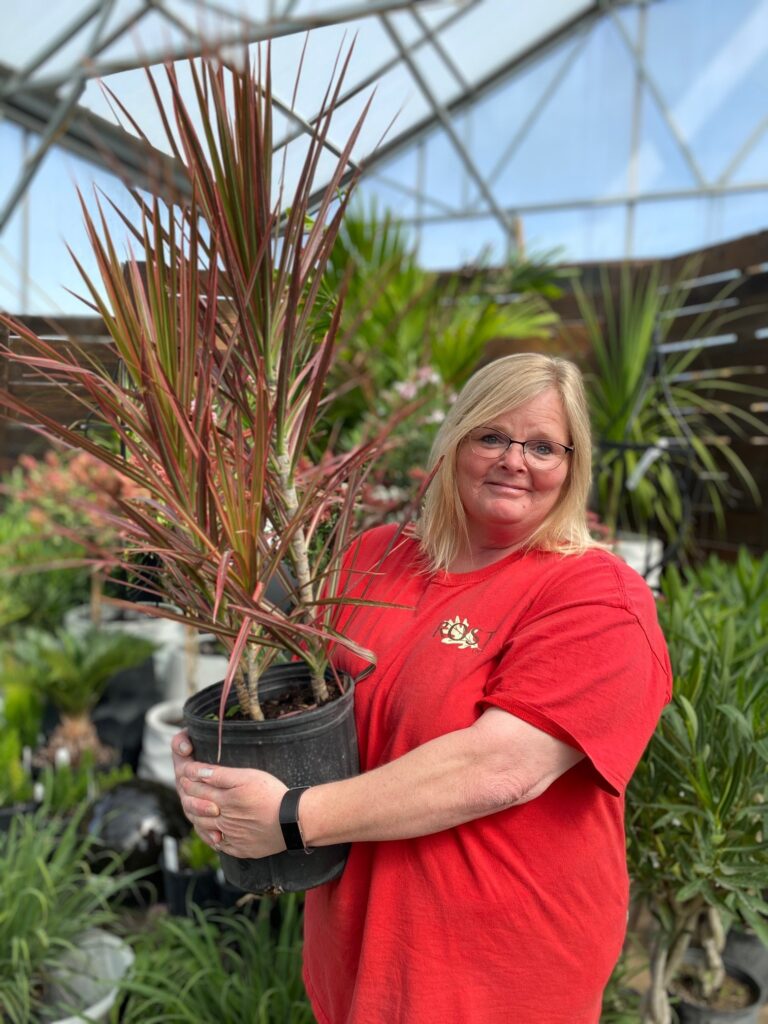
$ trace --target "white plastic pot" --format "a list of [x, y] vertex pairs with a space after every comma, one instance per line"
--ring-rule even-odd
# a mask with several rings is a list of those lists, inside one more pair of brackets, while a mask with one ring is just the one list
[[137, 772], [139, 777], [159, 782], [171, 787], [175, 786], [170, 740], [181, 729], [183, 700], [170, 700], [155, 705], [149, 709], [145, 716], [141, 750]]
[[197, 634], [195, 641], [199, 647], [194, 659], [189, 659], [185, 645], [174, 648], [171, 654], [168, 671], [168, 684], [164, 694], [168, 700], [184, 700], [189, 696], [216, 682], [221, 682], [225, 677], [228, 664], [228, 656], [221, 654], [204, 654], [199, 651], [200, 646], [215, 640], [212, 634]]
[[658, 592], [660, 584], [661, 567], [664, 551], [663, 543], [660, 538], [638, 534], [618, 532], [613, 547], [614, 552], [645, 578], [650, 588]]
[[54, 1024], [81, 1024], [85, 1020], [95, 1023], [106, 1021], [117, 996], [119, 983], [134, 962], [134, 953], [123, 940], [101, 929], [95, 928], [83, 933], [75, 948], [68, 951], [53, 972], [53, 978], [47, 990], [45, 1000], [48, 1006], [55, 1010], [58, 1006], [77, 1007], [78, 1011], [73, 1015], [56, 1019]]

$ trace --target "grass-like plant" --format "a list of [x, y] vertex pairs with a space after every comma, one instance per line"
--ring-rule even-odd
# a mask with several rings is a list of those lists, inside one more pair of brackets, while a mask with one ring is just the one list
[[[765, 578], [766, 566], [743, 553], [737, 565], [711, 564], [701, 576], [691, 571], [685, 580], [674, 570], [667, 570], [658, 614], [667, 639], [674, 676], [674, 694], [629, 786], [627, 797], [628, 861], [636, 895], [649, 907], [653, 920], [650, 938], [651, 984], [644, 1007], [643, 1024], [671, 1024], [668, 990], [679, 977], [686, 949], [696, 935], [707, 955], [703, 989], [708, 997], [718, 990], [724, 978], [722, 954], [727, 926], [736, 918], [748, 924], [768, 943], [763, 893], [768, 864], [768, 601], [752, 599], [752, 583]], [[716, 578], [717, 590], [708, 586]]]
[[123, 1024], [197, 1024], [201, 1021], [216, 1021], [220, 1024], [242, 1024], [243, 1020], [259, 1024], [311, 1024], [314, 1020], [301, 980], [301, 921], [299, 896], [293, 894], [280, 898], [281, 922], [277, 935], [270, 921], [270, 901], [263, 900], [255, 917], [238, 913], [215, 915], [193, 906], [192, 917], [159, 917], [135, 940], [136, 958], [130, 976], [124, 979], [111, 1021]]
[[116, 927], [119, 912], [111, 901], [135, 881], [132, 876], [119, 874], [117, 861], [106, 865], [98, 875], [92, 874], [87, 857], [94, 840], [80, 834], [78, 816], [73, 817], [69, 823], [47, 818], [43, 811], [35, 815], [15, 819], [7, 833], [0, 833], [0, 1017], [5, 1024], [25, 1024], [46, 1018], [41, 1016], [47, 984], [66, 953], [76, 947], [82, 932], [95, 927]]
[[[181, 163], [191, 197], [170, 206], [137, 195], [137, 217], [124, 219], [136, 238], [137, 254], [125, 263], [99, 209], [84, 216], [101, 277], [97, 283], [82, 272], [90, 302], [103, 319], [124, 367], [118, 381], [95, 359], [74, 348], [72, 356], [54, 348], [19, 324], [15, 326], [32, 355], [5, 353], [76, 396], [86, 414], [110, 427], [123, 447], [118, 453], [34, 410], [6, 391], [0, 398], [12, 413], [33, 419], [58, 438], [93, 455], [132, 481], [143, 497], [117, 498], [111, 521], [145, 590], [182, 609], [185, 623], [221, 637], [231, 655], [223, 699], [234, 681], [242, 712], [256, 719], [263, 717], [258, 691], [260, 674], [284, 651], [309, 665], [316, 703], [329, 698], [325, 677], [329, 644], [339, 642], [370, 659], [371, 655], [333, 630], [334, 605], [339, 601], [340, 558], [354, 531], [354, 507], [367, 460], [386, 438], [390, 424], [378, 424], [378, 435], [347, 451], [326, 451], [322, 416], [341, 314], [341, 296], [322, 289], [323, 275], [349, 199], [350, 157], [366, 111], [355, 125], [317, 196], [317, 177], [347, 61], [338, 68], [305, 141], [305, 160], [290, 194], [274, 153], [269, 59], [247, 57], [235, 66], [210, 57], [189, 65], [190, 104], [172, 66], [167, 69], [168, 102], [150, 76], [168, 146]], [[92, 554], [125, 566], [127, 555], [92, 549]], [[136, 557], [151, 554], [158, 564], [135, 567]], [[286, 598], [276, 604], [269, 596], [276, 583]], [[142, 135], [142, 126], [122, 111], [134, 130]]]
[[616, 286], [603, 266], [596, 295], [591, 295], [576, 277], [573, 287], [590, 346], [595, 369], [586, 378], [595, 439], [599, 446], [594, 467], [598, 509], [604, 522], [614, 531], [618, 528], [646, 530], [651, 525], [662, 530], [669, 540], [678, 540], [690, 524], [686, 522], [684, 490], [695, 479], [707, 497], [718, 522], [723, 525], [725, 504], [732, 490], [728, 475], [757, 503], [760, 498], [754, 477], [725, 438], [743, 436], [746, 430], [767, 434], [767, 424], [732, 400], [738, 396], [764, 394], [760, 388], [733, 378], [750, 373], [751, 367], [731, 367], [727, 372], [700, 369], [700, 352], [693, 342], [722, 331], [735, 315], [732, 310], [702, 312], [687, 318], [683, 340], [690, 339], [692, 348], [664, 353], [662, 367], [657, 364], [657, 347], [668, 340], [679, 311], [687, 305], [696, 268], [689, 263], [672, 282], [666, 282], [659, 264], [644, 268], [620, 267]]

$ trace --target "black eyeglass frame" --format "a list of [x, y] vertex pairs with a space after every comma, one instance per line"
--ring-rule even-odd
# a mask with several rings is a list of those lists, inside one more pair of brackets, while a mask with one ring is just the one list
[[[507, 453], [512, 444], [517, 444], [521, 446], [523, 459], [529, 467], [539, 470], [546, 468], [554, 469], [561, 465], [567, 455], [573, 453], [575, 447], [546, 438], [534, 438], [523, 441], [514, 439], [498, 428], [481, 426], [472, 429], [465, 438], [472, 448], [473, 452], [483, 458], [495, 459], [500, 458]], [[541, 442], [554, 445], [563, 450], [561, 457], [557, 462], [547, 467], [536, 465], [531, 466], [526, 455], [526, 447]], [[473, 439], [472, 435], [479, 431], [496, 434], [501, 438], [506, 438], [507, 444], [503, 452], [499, 452], [493, 456], [477, 451], [473, 444], [473, 440], [479, 441], [481, 438]]]

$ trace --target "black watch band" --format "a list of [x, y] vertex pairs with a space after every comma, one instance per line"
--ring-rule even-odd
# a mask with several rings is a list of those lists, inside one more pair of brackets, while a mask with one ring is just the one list
[[298, 806], [301, 797], [309, 786], [288, 789], [282, 799], [279, 810], [279, 823], [288, 852], [294, 852], [313, 853], [312, 849], [305, 846], [298, 819]]

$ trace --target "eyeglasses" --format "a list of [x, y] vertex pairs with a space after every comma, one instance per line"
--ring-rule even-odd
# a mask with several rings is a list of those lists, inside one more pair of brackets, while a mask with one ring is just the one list
[[467, 439], [473, 453], [483, 458], [496, 459], [505, 454], [513, 444], [520, 444], [525, 463], [532, 469], [553, 469], [559, 466], [567, 455], [573, 452], [574, 448], [558, 442], [542, 439], [534, 439], [523, 441], [517, 441], [495, 428], [487, 427], [478, 427], [469, 432]]

